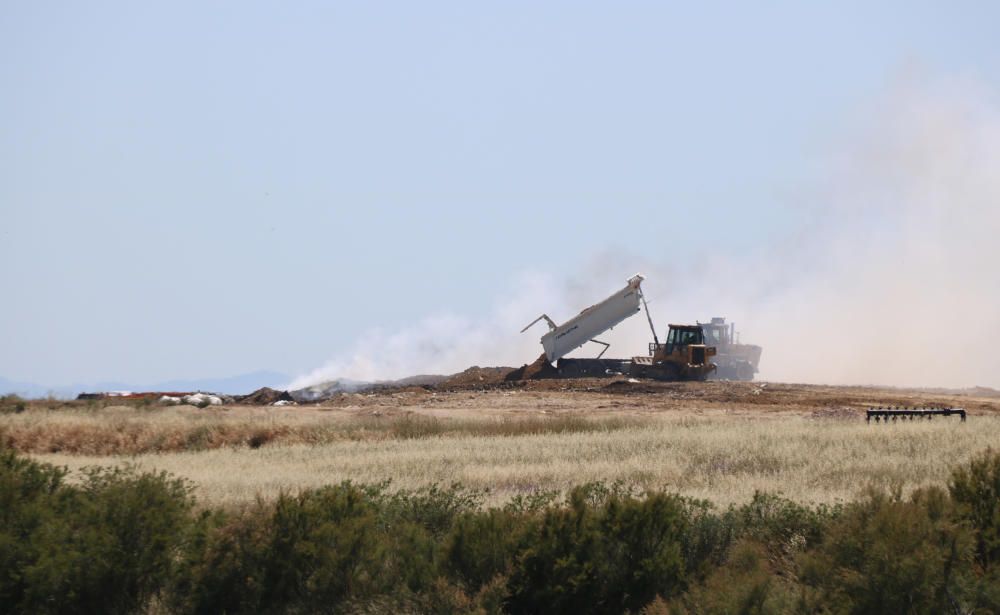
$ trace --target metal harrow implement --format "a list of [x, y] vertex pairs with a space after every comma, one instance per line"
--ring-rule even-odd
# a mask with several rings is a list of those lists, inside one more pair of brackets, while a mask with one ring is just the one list
[[883, 421], [887, 423], [890, 421], [904, 420], [925, 419], [929, 420], [936, 416], [944, 416], [946, 417], [955, 415], [960, 416], [962, 422], [966, 421], [966, 410], [963, 408], [911, 408], [889, 407], [880, 407], [876, 408], [869, 408], [867, 411], [866, 421], [870, 423], [874, 417], [876, 423]]

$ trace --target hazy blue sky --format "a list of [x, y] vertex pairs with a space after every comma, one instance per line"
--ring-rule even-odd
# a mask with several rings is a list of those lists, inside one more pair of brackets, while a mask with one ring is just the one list
[[295, 374], [318, 366], [372, 327], [399, 328], [426, 314], [450, 310], [473, 316], [499, 301], [518, 271], [570, 271], [600, 252], [623, 249], [663, 262], [752, 253], [793, 227], [814, 204], [795, 199], [796, 189], [820, 173], [826, 144], [847, 128], [857, 112], [913, 67], [939, 74], [967, 74], [995, 87], [1000, 79], [1000, 4], [994, 2], [584, 3], [90, 2], [2, 2], [0, 17], [0, 376], [55, 384], [106, 379], [145, 381], [235, 374], [264, 368]]

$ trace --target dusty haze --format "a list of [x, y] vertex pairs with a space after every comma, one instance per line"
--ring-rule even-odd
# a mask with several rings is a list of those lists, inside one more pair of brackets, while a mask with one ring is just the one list
[[[422, 373], [451, 373], [473, 365], [519, 365], [538, 357], [543, 324], [522, 335], [517, 331], [544, 311], [560, 322], [616, 290], [637, 270], [648, 276], [644, 288], [660, 335], [668, 322], [692, 322], [722, 315], [736, 321], [743, 341], [764, 345], [761, 379], [796, 382], [966, 387], [975, 385], [1000, 386], [1000, 311], [1000, 107], [996, 94], [967, 79], [931, 84], [900, 83], [856, 119], [856, 130], [828, 147], [820, 180], [811, 185], [789, 185], [807, 220], [793, 235], [767, 238], [772, 244], [740, 260], [705, 257], [699, 266], [666, 263], [648, 246], [630, 257], [617, 252], [597, 255], [570, 276], [541, 271], [518, 275], [492, 313], [480, 317], [449, 314], [429, 317], [404, 331], [367, 331], [351, 351], [339, 353], [326, 365], [295, 380], [293, 388], [344, 377], [365, 380], [387, 379]], [[626, 357], [643, 353], [652, 336], [641, 313], [602, 337], [613, 345], [608, 356]], [[598, 350], [585, 347], [576, 355], [593, 356]]]

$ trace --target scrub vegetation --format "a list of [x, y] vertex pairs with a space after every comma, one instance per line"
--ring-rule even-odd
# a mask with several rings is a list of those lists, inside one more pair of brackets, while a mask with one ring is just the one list
[[[671, 386], [583, 383], [580, 390], [540, 389], [347, 395], [318, 406], [166, 407], [147, 402], [67, 402], [2, 398], [0, 407], [0, 612], [63, 613], [399, 613], [987, 613], [1000, 611], [1000, 471], [998, 399], [991, 392], [971, 394], [730, 383]], [[863, 407], [889, 394], [896, 404], [945, 403], [971, 409], [967, 423], [952, 419], [865, 424]]]
[[552, 492], [516, 497], [503, 506], [483, 506], [483, 493], [458, 486], [389, 491], [384, 484], [369, 485], [346, 482], [255, 501], [238, 508], [198, 507], [186, 480], [135, 469], [90, 469], [78, 481], [68, 481], [64, 470], [4, 450], [0, 460], [0, 607], [5, 611], [43, 613], [242, 613], [363, 612], [488, 613], [587, 612], [680, 613], [986, 613], [1000, 610], [1000, 456], [989, 450], [950, 471], [946, 487], [922, 487], [905, 496], [897, 489], [871, 488], [856, 501], [830, 506], [805, 506], [775, 495], [757, 493], [745, 504], [723, 508], [665, 491], [639, 491], [617, 483], [589, 483], [572, 488], [563, 498]]

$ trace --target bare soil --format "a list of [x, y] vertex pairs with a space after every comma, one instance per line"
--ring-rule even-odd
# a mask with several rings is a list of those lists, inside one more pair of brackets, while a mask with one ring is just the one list
[[963, 407], [972, 415], [1000, 413], [1000, 398], [994, 390], [980, 387], [966, 390], [930, 390], [861, 386], [843, 386], [750, 382], [677, 382], [637, 381], [625, 378], [508, 380], [509, 368], [481, 368], [475, 367], [432, 387], [409, 387], [360, 393], [342, 393], [317, 404], [286, 411], [299, 413], [308, 408], [324, 411], [344, 411], [392, 413], [407, 412], [435, 415], [563, 413], [644, 415], [664, 412], [695, 415], [717, 413], [754, 416], [796, 415], [823, 418], [863, 417], [867, 408], [883, 406], [908, 407]]

